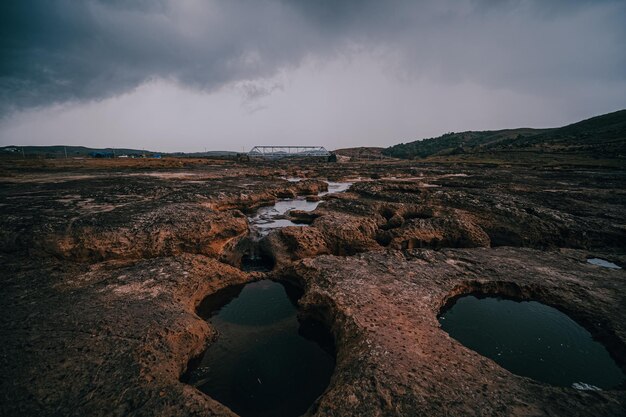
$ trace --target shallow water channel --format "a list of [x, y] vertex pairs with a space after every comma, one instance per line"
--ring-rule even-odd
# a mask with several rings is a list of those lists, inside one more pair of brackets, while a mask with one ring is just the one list
[[534, 301], [515, 301], [492, 297], [484, 297], [478, 298], [470, 295], [461, 297], [439, 317], [443, 329], [467, 347], [493, 360], [513, 373], [555, 385], [583, 389], [607, 389], [614, 388], [625, 382], [625, 376], [603, 345], [593, 339], [590, 333], [559, 310]]
[[587, 259], [587, 262], [594, 265], [599, 266], [606, 268], [613, 269], [622, 269], [621, 267], [614, 263], [600, 258], [589, 258], [591, 259]]
[[245, 285], [231, 286], [208, 297], [198, 306], [198, 314], [212, 324], [218, 331], [217, 339], [196, 362], [191, 364], [185, 380], [243, 417], [254, 416], [298, 416], [304, 413], [327, 387], [334, 368], [334, 348], [332, 336], [321, 323], [307, 320], [299, 322], [297, 318], [296, 301], [300, 292], [291, 286], [267, 280], [263, 280]]
[[[260, 236], [266, 235], [272, 230], [283, 227], [292, 226], [303, 226], [284, 218], [285, 214], [291, 210], [314, 211], [322, 201], [306, 201], [306, 197], [298, 197], [294, 199], [285, 199], [277, 201], [274, 205], [263, 207], [257, 210], [256, 214], [249, 219], [250, 223], [258, 232]], [[320, 197], [328, 194], [344, 192], [354, 183], [350, 182], [335, 182], [327, 181], [328, 185], [328, 191], [318, 193]], [[300, 180], [299, 178], [286, 178], [291, 182], [296, 182]]]

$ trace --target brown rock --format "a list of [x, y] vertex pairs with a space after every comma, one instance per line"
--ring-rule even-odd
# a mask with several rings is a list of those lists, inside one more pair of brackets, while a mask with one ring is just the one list
[[[267, 276], [260, 273], [246, 274], [215, 259], [227, 259], [237, 266], [246, 240], [247, 215], [261, 205], [271, 204], [281, 195], [313, 195], [326, 188], [326, 182], [311, 180], [289, 183], [277, 177], [296, 170], [309, 178], [394, 177], [398, 179], [357, 182], [348, 193], [330, 195], [307, 219], [316, 217], [310, 227], [292, 227], [273, 232], [262, 242], [279, 264], [269, 277], [297, 282], [305, 291], [302, 314], [318, 317], [330, 325], [337, 341], [337, 367], [329, 388], [309, 411], [309, 415], [361, 416], [452, 415], [623, 415], [626, 408], [624, 389], [589, 392], [551, 386], [516, 376], [453, 340], [439, 326], [436, 316], [449, 297], [473, 291], [538, 300], [567, 312], [606, 345], [623, 369], [626, 362], [625, 272], [586, 264], [586, 257], [599, 257], [626, 266], [625, 171], [583, 167], [447, 166], [421, 162], [350, 163], [276, 167], [273, 163], [253, 165], [222, 161], [185, 161], [183, 172], [178, 161], [25, 161], [11, 163], [1, 160], [0, 176], [0, 304], [6, 307], [0, 317], [0, 393], [0, 415], [135, 415], [140, 416], [233, 415], [228, 409], [180, 380], [189, 360], [216, 337], [214, 329], [194, 313], [195, 305], [205, 296], [223, 287]], [[438, 250], [411, 249], [422, 246]]]
[[272, 232], [260, 242], [264, 251], [271, 254], [274, 259], [276, 268], [280, 268], [285, 266], [296, 260], [330, 253], [323, 235], [318, 229], [307, 227], [285, 227]]
[[324, 238], [331, 253], [338, 255], [351, 255], [364, 251], [376, 249], [379, 247], [375, 240], [377, 228], [375, 220], [363, 217], [351, 216], [341, 213], [335, 213], [332, 215], [325, 215], [315, 220], [313, 226], [320, 231]]
[[[235, 242], [248, 232], [247, 218], [238, 212], [216, 212], [198, 205], [188, 204], [176, 204], [157, 208], [150, 212], [131, 213], [122, 226], [117, 222], [113, 224], [108, 223], [97, 214], [73, 222], [63, 234], [53, 234], [46, 236], [41, 245], [42, 249], [57, 256], [79, 261], [98, 261], [110, 259], [139, 259], [174, 255], [182, 253], [196, 253], [218, 258], [228, 248], [233, 246]], [[112, 213], [107, 213], [107, 218], [111, 217]], [[123, 217], [121, 212], [117, 220]]]
[[624, 367], [626, 355], [625, 273], [592, 267], [585, 263], [585, 252], [542, 252], [528, 249], [499, 248], [433, 251], [372, 252], [349, 258], [325, 256], [305, 260], [292, 266], [287, 276], [307, 290], [300, 302], [306, 312], [325, 319], [334, 332], [338, 345], [338, 361], [331, 385], [319, 401], [316, 415], [360, 416], [365, 415], [482, 415], [505, 416], [522, 414], [543, 415], [621, 415], [626, 407], [624, 391], [580, 391], [543, 384], [513, 374], [456, 341], [440, 328], [437, 316], [447, 300], [460, 294], [478, 292], [539, 301], [566, 311], [603, 341]]
[[319, 217], [319, 215], [315, 213], [309, 211], [299, 210], [289, 210], [288, 215], [289, 219], [295, 223], [307, 224], [311, 224], [315, 219]]

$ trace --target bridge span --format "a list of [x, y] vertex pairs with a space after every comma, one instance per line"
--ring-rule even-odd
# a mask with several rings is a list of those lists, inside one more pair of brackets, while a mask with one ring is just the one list
[[255, 146], [246, 154], [250, 159], [257, 158], [268, 159], [272, 160], [288, 158], [310, 158], [325, 159], [329, 161], [336, 160], [336, 156], [331, 152], [329, 152], [324, 146]]

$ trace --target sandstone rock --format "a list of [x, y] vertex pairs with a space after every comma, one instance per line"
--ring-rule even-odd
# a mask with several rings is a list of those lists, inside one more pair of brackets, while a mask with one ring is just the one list
[[323, 235], [318, 229], [303, 227], [286, 227], [271, 232], [270, 234], [261, 241], [261, 246], [264, 252], [271, 254], [275, 263], [275, 267], [280, 268], [290, 264], [292, 261], [296, 260], [331, 253]]
[[315, 219], [319, 217], [319, 215], [315, 213], [309, 211], [299, 210], [290, 210], [287, 214], [290, 220], [296, 223], [307, 224], [311, 224]]
[[[197, 414], [227, 416], [233, 415], [227, 408], [179, 381], [189, 359], [204, 350], [206, 341], [215, 336], [215, 332], [206, 322], [195, 315], [194, 308], [204, 296], [228, 285], [245, 282], [249, 276], [202, 255], [184, 255], [174, 258], [161, 258], [143, 261], [128, 267], [115, 268], [102, 264], [64, 274], [48, 266], [18, 274], [21, 279], [40, 284], [30, 288], [30, 299], [21, 299], [18, 289], [3, 292], [0, 299], [13, 305], [0, 320], [4, 335], [0, 350], [0, 358], [11, 358], [11, 366], [2, 362], [3, 377], [0, 383], [4, 398], [0, 403], [0, 411], [4, 416], [23, 415], [184, 415]], [[42, 301], [34, 312], [30, 303], [33, 298]]]
[[313, 226], [322, 234], [331, 253], [338, 255], [351, 255], [361, 252], [378, 248], [375, 238], [377, 229], [376, 221], [370, 218], [352, 216], [336, 213], [331, 216], [326, 215], [319, 218], [314, 221]]
[[[272, 163], [250, 165], [224, 161], [188, 165], [182, 169], [162, 161], [110, 168], [117, 161], [33, 161], [13, 165], [0, 160], [0, 261], [2, 265], [0, 305], [7, 306], [0, 318], [1, 415], [134, 415], [138, 416], [233, 415], [228, 409], [180, 380], [189, 360], [217, 337], [213, 328], [193, 312], [200, 299], [226, 286], [266, 277], [294, 282], [305, 290], [301, 314], [314, 316], [331, 325], [337, 346], [337, 367], [330, 386], [309, 411], [309, 415], [361, 416], [452, 415], [622, 415], [626, 409], [624, 390], [584, 391], [554, 387], [517, 376], [455, 341], [439, 328], [436, 316], [450, 297], [472, 291], [537, 300], [565, 311], [605, 344], [623, 369], [626, 362], [625, 272], [587, 264], [588, 257], [598, 257], [626, 266], [625, 172], [618, 170], [578, 168], [447, 166], [417, 162], [318, 164], [278, 167]], [[324, 181], [310, 180], [290, 183], [278, 177], [297, 172], [297, 176], [335, 179], [379, 177], [397, 179], [357, 182], [348, 193], [330, 195], [312, 214], [290, 213], [312, 224], [273, 231], [260, 243], [276, 260], [277, 266], [271, 274], [245, 273], [221, 260], [238, 266], [248, 238], [246, 216], [262, 205], [272, 204], [281, 195], [313, 195], [327, 188]]]
[[359, 416], [364, 415], [502, 415], [620, 415], [626, 407], [626, 398], [621, 391], [581, 391], [547, 385], [513, 374], [453, 339], [439, 327], [437, 316], [449, 298], [462, 294], [477, 292], [539, 301], [566, 311], [605, 343], [616, 358], [620, 358], [623, 368], [626, 357], [626, 316], [624, 312], [626, 276], [624, 272], [593, 269], [585, 263], [585, 252], [544, 252], [527, 249], [503, 248], [491, 249], [479, 248], [462, 250], [369, 252], [350, 258], [323, 256], [302, 261], [293, 265], [285, 276], [307, 290], [300, 302], [305, 311], [324, 319], [334, 332], [338, 347], [336, 370], [331, 385], [318, 403], [315, 415]]
[[107, 213], [106, 217], [118, 220], [112, 224], [98, 214], [80, 219], [69, 224], [66, 230], [47, 235], [41, 243], [41, 249], [57, 256], [79, 261], [100, 261], [110, 259], [138, 259], [189, 253], [202, 254], [216, 258], [222, 255], [224, 251], [247, 233], [248, 227], [246, 217], [236, 211], [226, 213], [218, 212], [193, 204], [177, 204], [156, 208], [152, 212], [128, 213]]

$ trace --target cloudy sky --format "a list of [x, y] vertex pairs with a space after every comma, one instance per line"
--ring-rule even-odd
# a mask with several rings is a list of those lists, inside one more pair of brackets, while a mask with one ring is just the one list
[[245, 150], [256, 144], [311, 144], [335, 148], [357, 146], [385, 146], [454, 131], [557, 126], [626, 107], [626, 0], [611, 0], [191, 0], [7, 0], [0, 3], [0, 145], [38, 145], [55, 144], [145, 148], [162, 151]]

